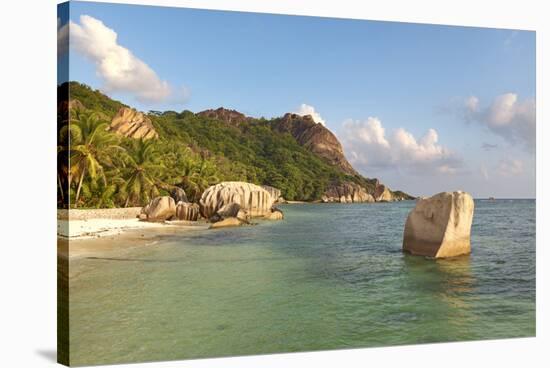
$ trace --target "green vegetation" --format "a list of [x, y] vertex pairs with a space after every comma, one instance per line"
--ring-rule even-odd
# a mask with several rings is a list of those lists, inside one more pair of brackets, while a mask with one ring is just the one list
[[[69, 121], [59, 121], [58, 174], [58, 197], [62, 203], [69, 197], [72, 207], [104, 207], [143, 206], [154, 196], [166, 193], [175, 186], [183, 187], [191, 201], [197, 201], [206, 187], [221, 181], [237, 180], [270, 185], [281, 189], [283, 196], [290, 200], [319, 200], [329, 184], [344, 181], [353, 181], [372, 190], [373, 181], [359, 176], [346, 175], [298, 144], [290, 134], [282, 134], [271, 128], [273, 120], [255, 119], [240, 123], [230, 124], [186, 111], [179, 113], [172, 111], [163, 112], [151, 111], [147, 116], [152, 122], [160, 138], [144, 141], [123, 137], [106, 130], [111, 120], [123, 104], [77, 82], [70, 82], [71, 113]], [[68, 175], [68, 183], [63, 179]]]

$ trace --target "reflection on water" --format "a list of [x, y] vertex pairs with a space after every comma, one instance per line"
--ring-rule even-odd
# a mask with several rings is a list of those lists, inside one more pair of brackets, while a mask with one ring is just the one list
[[438, 270], [442, 276], [442, 292], [450, 295], [454, 294], [463, 295], [472, 292], [475, 281], [475, 277], [473, 275], [471, 270], [470, 257], [469, 255], [446, 260], [444, 259], [435, 261]]
[[495, 202], [476, 203], [472, 239], [472, 255], [438, 261], [401, 253], [402, 229], [408, 212], [415, 203], [409, 202], [369, 205], [284, 205], [285, 221], [264, 222], [257, 226], [188, 233], [165, 237], [154, 246], [71, 261], [70, 286], [71, 360], [73, 364], [91, 364], [252, 354], [464, 340], [533, 336], [535, 332], [535, 201]]

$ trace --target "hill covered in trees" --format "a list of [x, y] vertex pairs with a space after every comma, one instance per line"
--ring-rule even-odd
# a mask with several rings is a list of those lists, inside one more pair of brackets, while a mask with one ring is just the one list
[[412, 199], [406, 193], [389, 191], [375, 179], [368, 179], [357, 173], [344, 157], [340, 143], [330, 131], [307, 116], [288, 114], [280, 118], [270, 119], [247, 117], [236, 111], [221, 108], [197, 113], [189, 111], [151, 111], [146, 114], [138, 112], [77, 81], [58, 86], [58, 195], [60, 206], [70, 201], [72, 207], [115, 207], [144, 205], [152, 198], [175, 187], [182, 187], [192, 201], [197, 201], [208, 186], [224, 181], [244, 181], [279, 188], [285, 199], [311, 201], [326, 199], [327, 195], [337, 196], [345, 188], [361, 188], [374, 196], [383, 192], [382, 200]]

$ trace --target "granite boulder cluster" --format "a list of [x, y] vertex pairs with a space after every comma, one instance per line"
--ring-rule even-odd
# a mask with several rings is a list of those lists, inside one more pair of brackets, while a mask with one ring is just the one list
[[202, 218], [212, 223], [212, 228], [250, 224], [251, 218], [261, 218], [273, 220], [280, 220], [284, 217], [282, 211], [273, 206], [280, 198], [280, 190], [270, 187], [266, 188], [254, 184], [243, 182], [222, 182], [208, 188], [204, 191], [198, 204], [189, 202], [185, 193], [182, 188], [175, 188], [171, 191], [170, 196], [160, 196], [153, 199], [143, 208], [138, 216], [143, 221], [196, 221]]

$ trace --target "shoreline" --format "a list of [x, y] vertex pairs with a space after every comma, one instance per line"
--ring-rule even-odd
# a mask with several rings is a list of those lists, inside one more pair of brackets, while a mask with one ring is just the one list
[[79, 258], [99, 256], [113, 252], [133, 249], [156, 244], [158, 240], [164, 237], [178, 234], [184, 232], [203, 230], [208, 228], [205, 223], [190, 224], [179, 222], [176, 224], [167, 224], [163, 226], [157, 226], [149, 228], [127, 228], [113, 235], [103, 236], [72, 238], [63, 237], [58, 235], [57, 240], [57, 248], [58, 258], [74, 260]]
[[[194, 221], [179, 221], [151, 222], [139, 220], [137, 217], [141, 211], [141, 207], [132, 207], [128, 208], [88, 209], [57, 209], [57, 233], [58, 253], [63, 257], [73, 258], [83, 255], [95, 255], [99, 252], [113, 251], [153, 244], [161, 236], [196, 230], [204, 230], [209, 228], [209, 223], [204, 220]], [[285, 201], [277, 205], [292, 205], [323, 204], [322, 202], [292, 201]]]
[[[57, 209], [57, 234], [58, 238], [74, 241], [78, 241], [110, 237], [117, 237], [129, 231], [137, 231], [141, 230], [174, 228], [197, 227], [206, 226], [206, 221], [176, 221], [154, 222], [144, 221], [137, 219], [142, 207], [132, 207], [128, 208], [88, 209]], [[284, 201], [276, 205], [286, 205], [321, 204], [324, 202], [316, 201]]]
[[58, 237], [73, 241], [76, 240], [82, 240], [116, 236], [131, 230], [141, 230], [176, 226], [179, 224], [173, 223], [140, 221], [139, 219], [116, 219], [94, 218], [83, 220], [57, 220], [57, 233]]
[[184, 232], [208, 229], [206, 221], [198, 221], [194, 222], [188, 221], [150, 222], [139, 220], [136, 216], [142, 208], [115, 208], [113, 209], [72, 209], [57, 210], [57, 249], [59, 257], [72, 259], [87, 256], [96, 256], [103, 253], [151, 245], [155, 244], [158, 239], [163, 236], [168, 236]]

